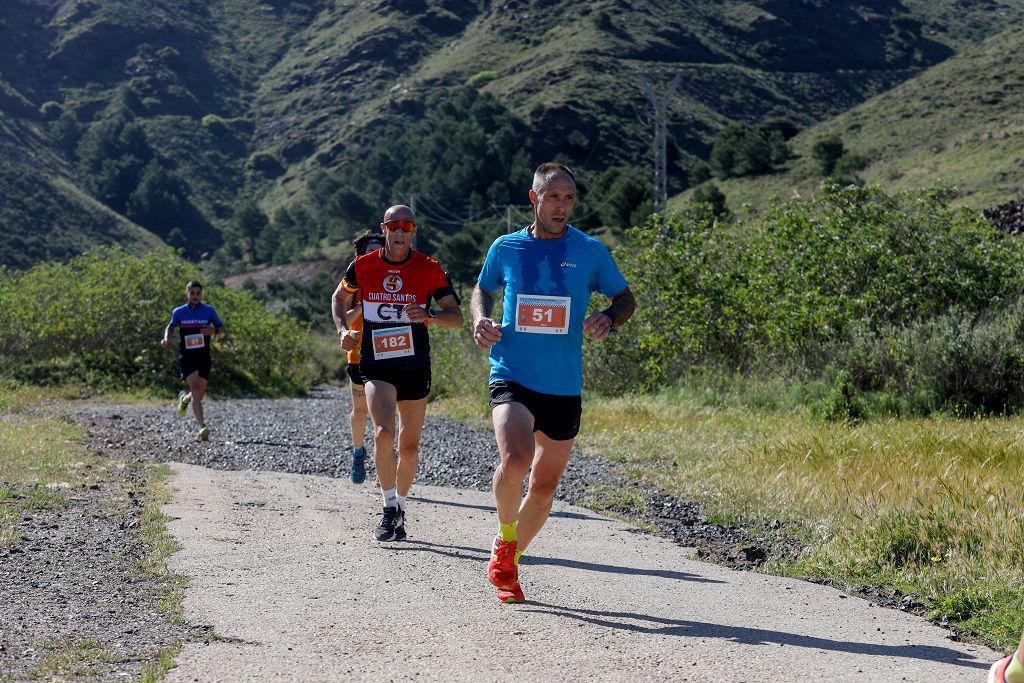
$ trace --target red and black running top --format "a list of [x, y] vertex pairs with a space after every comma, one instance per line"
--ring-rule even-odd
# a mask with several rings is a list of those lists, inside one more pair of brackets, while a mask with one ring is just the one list
[[422, 368], [430, 366], [429, 337], [425, 324], [411, 322], [404, 312], [404, 306], [412, 303], [428, 309], [431, 299], [438, 301], [448, 295], [457, 296], [446, 273], [437, 261], [413, 249], [404, 261], [396, 263], [386, 259], [383, 249], [357, 257], [350, 265], [343, 276], [341, 286], [349, 293], [360, 292], [363, 318], [363, 328], [360, 341], [360, 364], [400, 369]]

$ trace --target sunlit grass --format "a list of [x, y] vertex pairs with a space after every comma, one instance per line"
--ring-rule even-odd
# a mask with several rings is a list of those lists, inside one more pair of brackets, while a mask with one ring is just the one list
[[962, 421], [953, 419], [889, 420], [856, 424], [819, 422], [801, 413], [760, 412], [735, 408], [695, 409], [682, 397], [640, 396], [591, 400], [586, 404], [581, 447], [623, 464], [635, 477], [704, 504], [707, 514], [732, 519], [785, 519], [804, 531], [808, 546], [803, 556], [776, 561], [769, 570], [793, 576], [823, 578], [850, 585], [884, 584], [926, 598], [938, 617], [944, 617], [995, 645], [1009, 646], [1020, 634], [1024, 543], [1024, 419]]
[[42, 680], [95, 679], [100, 675], [98, 664], [118, 661], [119, 656], [102, 643], [95, 640], [71, 641], [56, 639], [39, 645], [41, 657], [26, 673], [27, 680]]
[[98, 392], [89, 386], [77, 383], [48, 387], [15, 384], [12, 382], [0, 383], [0, 413], [11, 413], [22, 412], [42, 407], [51, 407], [60, 405], [69, 401], [76, 401], [79, 405], [86, 406], [92, 404], [131, 404], [157, 402], [163, 399], [146, 390], [115, 392]]

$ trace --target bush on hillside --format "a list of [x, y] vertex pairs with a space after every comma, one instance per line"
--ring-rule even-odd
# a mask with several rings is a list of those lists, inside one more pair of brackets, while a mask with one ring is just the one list
[[713, 174], [719, 178], [739, 177], [764, 173], [772, 168], [773, 160], [773, 147], [766, 135], [757, 127], [742, 123], [733, 123], [718, 134], [712, 146], [709, 162]]
[[844, 144], [840, 136], [836, 134], [833, 134], [816, 139], [812, 147], [812, 156], [818, 164], [822, 175], [827, 177], [832, 175], [836, 167], [836, 165], [846, 152]]
[[691, 197], [693, 205], [707, 205], [715, 217], [723, 217], [728, 214], [727, 199], [725, 194], [713, 183], [708, 183], [695, 189]]
[[[850, 370], [855, 387], [891, 382], [903, 394], [925, 387], [935, 395], [936, 408], [961, 403], [992, 411], [1019, 404], [1006, 388], [1017, 380], [1013, 348], [1002, 342], [974, 340], [975, 351], [963, 352], [965, 339], [994, 334], [982, 330], [955, 332], [952, 315], [983, 317], [1015, 301], [1024, 284], [1024, 253], [972, 211], [948, 209], [944, 192], [909, 192], [890, 195], [878, 189], [826, 185], [814, 201], [777, 203], [758, 219], [718, 227], [708, 207], [700, 207], [629, 230], [617, 258], [638, 299], [637, 313], [624, 332], [588, 349], [589, 362], [601, 364], [606, 381], [602, 390], [654, 387], [673, 382], [695, 365], [723, 367], [750, 373], [804, 371], [820, 375], [828, 366], [843, 368], [853, 362], [840, 343], [855, 334], [882, 334], [895, 328], [937, 325], [928, 337], [936, 347], [932, 371], [918, 365], [908, 380], [881, 365], [877, 371]], [[964, 373], [940, 383], [936, 378], [941, 367], [962, 367]], [[995, 360], [1000, 352], [1010, 353], [1000, 364]]]
[[938, 410], [964, 416], [1016, 413], [1024, 406], [1024, 297], [1019, 297], [1008, 305], [980, 313], [957, 307], [940, 316], [910, 325], [890, 325], [875, 331], [857, 328], [829, 354], [833, 366], [842, 368], [859, 400], [871, 407], [868, 412], [905, 415], [926, 415]]
[[[184, 285], [196, 275], [193, 267], [167, 251], [151, 252], [140, 259], [117, 247], [104, 247], [65, 263], [45, 263], [23, 272], [4, 272], [0, 278], [0, 353], [8, 362], [0, 372], [14, 380], [43, 384], [82, 383], [98, 389], [141, 389], [167, 395], [180, 386], [175, 351], [158, 345], [172, 308], [185, 302]], [[310, 343], [308, 330], [291, 319], [271, 314], [250, 295], [207, 284], [203, 299], [215, 307], [227, 326], [229, 334], [217, 338], [212, 347], [214, 372], [211, 386], [217, 394], [285, 394], [303, 391], [314, 375], [307, 353]]]

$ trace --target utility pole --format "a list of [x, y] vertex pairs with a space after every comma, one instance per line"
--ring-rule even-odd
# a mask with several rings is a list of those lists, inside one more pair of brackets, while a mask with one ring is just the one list
[[668, 105], [678, 86], [680, 74], [676, 73], [667, 91], [660, 97], [656, 95], [651, 84], [645, 76], [641, 75], [642, 84], [647, 94], [652, 106], [655, 127], [654, 146], [654, 189], [652, 200], [654, 213], [659, 214], [664, 212], [667, 201], [667, 115]]
[[512, 205], [506, 205], [506, 234], [510, 234], [512, 231]]

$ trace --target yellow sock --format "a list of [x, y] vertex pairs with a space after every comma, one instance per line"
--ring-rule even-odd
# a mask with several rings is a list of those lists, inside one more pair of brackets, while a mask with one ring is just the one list
[[517, 523], [515, 521], [507, 524], [499, 522], [500, 526], [499, 535], [502, 541], [508, 542], [513, 541], [517, 541], [517, 531], [516, 527]]
[[1019, 653], [1015, 652], [1010, 663], [1005, 671], [1004, 676], [1006, 683], [1024, 683], [1024, 663], [1021, 662]]
[[517, 549], [514, 556], [514, 563], [518, 565], [521, 555], [522, 557], [523, 551]]

